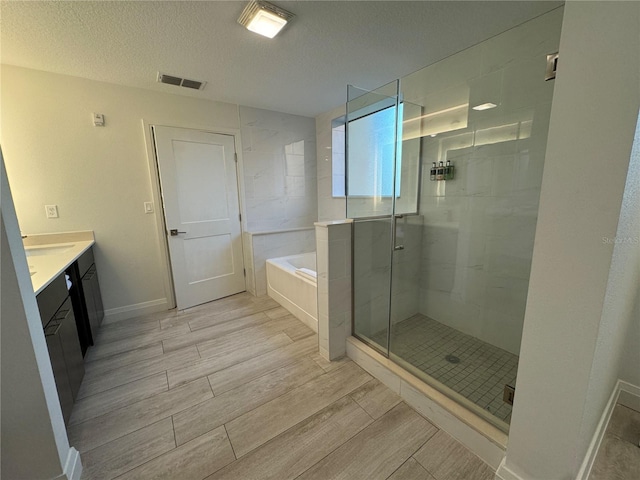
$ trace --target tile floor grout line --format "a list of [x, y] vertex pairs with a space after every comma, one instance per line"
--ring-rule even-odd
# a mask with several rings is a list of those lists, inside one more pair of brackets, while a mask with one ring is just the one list
[[[260, 343], [264, 342], [277, 336], [282, 334], [287, 335], [284, 331], [277, 331], [273, 335], [265, 336], [263, 338], [256, 340], [252, 340], [245, 343], [239, 343], [238, 345], [234, 345], [234, 348], [229, 350], [236, 350], [239, 348], [246, 348], [251, 346], [251, 344]], [[284, 345], [274, 347], [272, 350], [267, 350], [260, 354], [261, 355], [269, 353], [280, 348], [289, 346], [296, 342], [292, 339], [291, 343]], [[220, 353], [213, 355], [204, 357], [200, 356], [202, 360], [214, 359], [219, 356], [227, 355], [227, 353]], [[256, 357], [254, 356], [230, 365], [231, 366], [236, 365], [243, 362]], [[199, 344], [195, 344], [196, 348], [198, 348], [198, 353], [201, 355], [200, 350], [197, 345], [202, 345], [202, 343]], [[224, 369], [210, 373], [212, 374], [224, 370]]]
[[[166, 338], [163, 338], [151, 340], [147, 343], [143, 343], [131, 349], [127, 349], [92, 360], [90, 361], [96, 361], [116, 355], [143, 348], [161, 341], [167, 340], [175, 337], [179, 337], [188, 333], [188, 332], [174, 334], [167, 329], [163, 330], [159, 329], [156, 331], [150, 331], [126, 337], [121, 339], [108, 341], [97, 340], [97, 344], [93, 347], [101, 347], [104, 345], [111, 345], [123, 342], [131, 341], [131, 339], [138, 340], [144, 340], [144, 335], [155, 334], [160, 334], [163, 332], [168, 332]], [[177, 328], [176, 326], [171, 328]]]
[[[216, 394], [219, 396], [223, 394], [245, 385], [255, 380], [271, 373], [282, 368], [290, 365], [299, 361], [303, 360], [306, 356], [302, 355], [296, 358], [291, 358], [288, 362], [281, 365], [273, 369], [263, 373], [244, 382], [235, 386], [232, 388], [223, 392]], [[256, 358], [259, 358], [259, 356], [247, 360], [245, 361], [250, 361]], [[321, 366], [317, 366], [322, 369], [324, 374], [329, 373], [323, 370]], [[214, 374], [209, 374], [207, 377], [210, 383], [209, 375], [210, 376]], [[222, 372], [227, 369], [223, 369], [218, 372]], [[233, 365], [235, 366], [245, 362], [241, 362], [241, 363]], [[271, 353], [270, 351], [266, 353]], [[218, 373], [217, 371], [213, 373]], [[215, 389], [214, 392], [215, 395]]]
[[109, 373], [114, 372], [121, 369], [130, 369], [131, 367], [143, 362], [161, 358], [165, 355], [177, 354], [180, 350], [192, 349], [193, 345], [189, 345], [177, 350], [173, 350], [170, 352], [152, 356], [153, 357], [143, 358], [127, 364], [119, 366], [109, 370], [106, 370], [103, 372], [98, 373], [102, 375]]
[[176, 448], [178, 447], [177, 442], [177, 436], [175, 430], [175, 428], [174, 415], [171, 415], [171, 419], [173, 432], [174, 446]]
[[[371, 417], [366, 410], [359, 405], [352, 397], [351, 399], [371, 420], [361, 429], [355, 432], [321, 458], [298, 475], [294, 480], [298, 478], [312, 468], [318, 463], [322, 461], [336, 450], [372, 425], [376, 420]], [[243, 457], [267, 445], [294, 428], [318, 414], [320, 412], [330, 407], [350, 395], [353, 391], [336, 400], [325, 407], [307, 417], [264, 443], [250, 451], [246, 453]]]
[[[362, 387], [364, 384], [354, 387], [354, 388], [328, 405], [310, 414], [306, 417], [288, 428], [274, 437], [246, 452], [242, 457], [243, 457], [256, 450], [269, 442], [300, 424], [337, 402], [351, 395], [356, 390]], [[259, 406], [258, 406], [227, 422], [228, 423], [249, 413], [264, 405], [268, 404], [298, 388], [327, 374], [331, 372], [325, 372], [311, 379], [304, 383], [297, 386]], [[360, 406], [354, 399], [350, 398], [353, 402], [367, 414], [371, 418], [372, 418], [365, 409]], [[376, 421], [374, 418], [367, 426]], [[341, 367], [334, 370], [330, 373], [338, 371]], [[367, 380], [366, 384], [372, 380]], [[369, 375], [368, 372], [364, 371]]]
[[[72, 425], [74, 426], [81, 425], [86, 422], [91, 420], [95, 420], [103, 416], [112, 414], [117, 411], [123, 409], [130, 408], [138, 403], [149, 400], [159, 395], [168, 393], [172, 392], [172, 388], [162, 392], [155, 393], [157, 394], [151, 396], [121, 407], [119, 407], [113, 410], [83, 421]], [[159, 421], [181, 412], [196, 405], [199, 405], [211, 399], [209, 398], [196, 404], [191, 405], [173, 413], [169, 415], [161, 417], [158, 421]], [[183, 385], [183, 386], [201, 380], [200, 378], [193, 381]], [[157, 423], [157, 421], [150, 424], [150, 425]], [[161, 371], [156, 374], [162, 373]], [[121, 438], [123, 435], [117, 438]], [[136, 429], [136, 431], [140, 429]]]
[[264, 313], [275, 308], [268, 308], [270, 309], [254, 311], [253, 313], [242, 314], [237, 317], [227, 319], [218, 323], [216, 323], [200, 328], [193, 329], [191, 323], [193, 321], [199, 320], [203, 318], [211, 318], [215, 319], [216, 316], [222, 315], [229, 312], [222, 312], [206, 315], [202, 317], [198, 318], [194, 318], [187, 321], [187, 323], [192, 333], [212, 327], [247, 318], [251, 316], [256, 315], [262, 314], [268, 319], [267, 322], [276, 319], [272, 319]]
[[[109, 441], [86, 450], [79, 450], [80, 455], [86, 454], [95, 450], [106, 446], [113, 442], [120, 440], [124, 437], [132, 434], [166, 420], [169, 417], [164, 417], [156, 421], [149, 424], [143, 426], [124, 435], [122, 435]], [[122, 472], [119, 476], [124, 474], [126, 472]], [[175, 442], [175, 437], [174, 440]], [[153, 457], [156, 458], [158, 457]], [[133, 467], [136, 468], [138, 467]]]
[[[119, 353], [112, 356], [94, 360], [92, 360], [85, 363], [90, 365], [96, 362], [104, 362], [110, 360], [108, 359], [114, 360], [111, 358], [115, 356], [132, 352], [136, 350], [140, 350], [154, 346], [156, 343], [152, 344], [129, 351]], [[105, 373], [125, 367], [128, 367], [137, 363], [162, 356], [164, 352], [163, 353], [146, 358], [144, 358], [116, 367], [115, 367], [100, 373]], [[162, 348], [162, 341], [157, 342]], [[97, 368], [95, 367], [89, 367], [92, 368]]]
[[[114, 389], [126, 386], [138, 381], [147, 379], [160, 374], [164, 372], [161, 369], [160, 371], [146, 375], [143, 377], [138, 378], [134, 380], [105, 389], [87, 396], [81, 397], [76, 398], [76, 402], [77, 402], [94, 397], [97, 395], [101, 395]], [[167, 387], [167, 391], [171, 390]], [[162, 393], [164, 392], [159, 392]]]
[[223, 426], [226, 435], [230, 445], [235, 459], [234, 461], [238, 461], [238, 457], [236, 453], [232, 442], [227, 429], [226, 424], [221, 425]]
[[[437, 476], [417, 459], [415, 456], [416, 451], [411, 457], [412, 458], [430, 475], [436, 480], [442, 480]], [[428, 443], [428, 441], [424, 444]], [[430, 439], [433, 438], [432, 436]]]

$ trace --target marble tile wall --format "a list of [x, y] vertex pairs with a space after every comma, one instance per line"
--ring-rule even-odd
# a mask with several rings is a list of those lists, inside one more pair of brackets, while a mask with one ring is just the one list
[[[346, 218], [346, 199], [343, 197], [333, 197], [332, 192], [332, 151], [333, 145], [332, 120], [345, 115], [345, 106], [343, 105], [322, 114], [316, 117], [317, 158], [318, 202], [318, 220], [323, 221], [340, 220]], [[342, 153], [337, 153], [344, 158], [343, 150]]]
[[343, 223], [321, 222], [316, 223], [317, 255], [318, 319], [318, 329], [320, 354], [327, 360], [333, 360], [346, 355], [346, 343], [347, 337], [351, 336], [352, 294], [351, 259], [352, 249], [351, 245], [352, 225], [349, 220]]
[[315, 119], [249, 107], [239, 106], [239, 112], [241, 125], [243, 178], [245, 188], [246, 226], [248, 232], [285, 230], [293, 228], [312, 227], [318, 216], [317, 195], [317, 175]]
[[[518, 355], [525, 310], [552, 96], [554, 83], [543, 80], [546, 54], [558, 51], [561, 12], [552, 12], [403, 79], [405, 99], [426, 106], [422, 113], [428, 115], [422, 126], [422, 172], [420, 212], [424, 219], [421, 261], [420, 313]], [[431, 163], [448, 160], [455, 166], [455, 180], [429, 181]], [[497, 108], [476, 112], [471, 107], [486, 102], [496, 103]], [[455, 109], [456, 118], [449, 123], [435, 121], [440, 116], [452, 115], [446, 109]]]
[[245, 257], [245, 267], [247, 275], [247, 290], [255, 296], [262, 296], [267, 294], [266, 264], [267, 259], [316, 251], [315, 231], [313, 227], [308, 227], [283, 231], [256, 233], [244, 232], [243, 238]]

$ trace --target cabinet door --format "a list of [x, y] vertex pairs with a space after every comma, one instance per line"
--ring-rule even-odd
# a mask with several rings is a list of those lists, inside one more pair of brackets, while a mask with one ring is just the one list
[[60, 331], [63, 323], [59, 321], [53, 318], [47, 325], [44, 331], [55, 382], [60, 403], [65, 423], [67, 424], [70, 417], [74, 399], [67, 372], [64, 354], [60, 337]]
[[82, 279], [83, 295], [85, 303], [93, 341], [94, 346], [98, 336], [99, 321], [95, 301], [95, 295], [93, 291], [94, 287], [92, 277], [91, 270], [89, 270]]
[[67, 299], [56, 315], [56, 319], [60, 320], [62, 323], [60, 330], [60, 335], [66, 367], [74, 400], [77, 396], [84, 374], [84, 365], [76, 323], [70, 299]]
[[92, 289], [94, 300], [96, 313], [98, 321], [98, 324], [101, 324], [104, 317], [104, 310], [101, 296], [101, 292], [98, 277], [97, 270], [94, 264], [91, 270], [93, 272], [91, 278]]

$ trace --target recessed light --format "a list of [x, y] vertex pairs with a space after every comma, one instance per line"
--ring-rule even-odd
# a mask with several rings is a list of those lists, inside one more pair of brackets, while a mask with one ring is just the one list
[[472, 107], [473, 110], [480, 111], [488, 110], [494, 108], [498, 107], [497, 106], [496, 104], [490, 102], [486, 102], [488, 103], [485, 103]]
[[252, 0], [245, 8], [237, 21], [249, 30], [269, 38], [274, 38], [281, 30], [295, 15], [270, 3], [262, 0]]

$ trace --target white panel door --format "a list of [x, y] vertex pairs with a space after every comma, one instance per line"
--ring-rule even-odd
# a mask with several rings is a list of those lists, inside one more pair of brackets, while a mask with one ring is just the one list
[[177, 307], [183, 309], [237, 293], [245, 290], [245, 286], [234, 140], [232, 136], [182, 128], [153, 126], [161, 186], [165, 220]]

